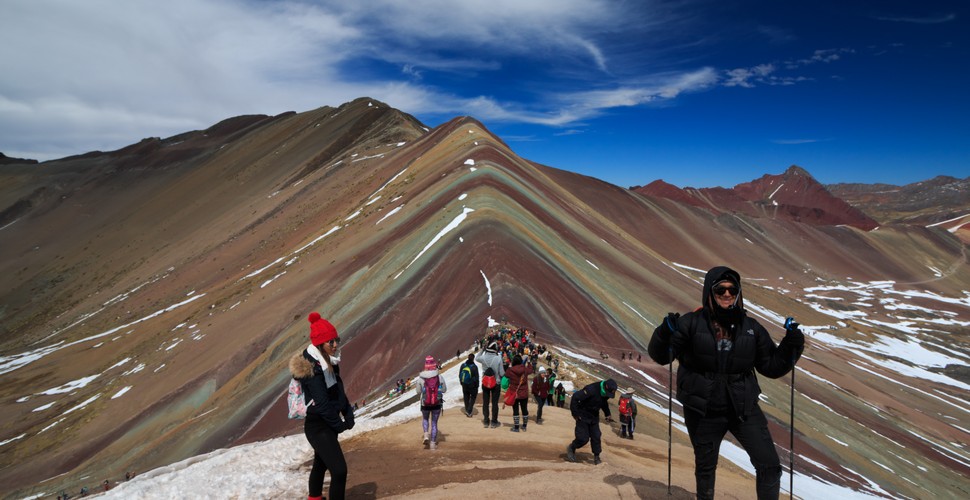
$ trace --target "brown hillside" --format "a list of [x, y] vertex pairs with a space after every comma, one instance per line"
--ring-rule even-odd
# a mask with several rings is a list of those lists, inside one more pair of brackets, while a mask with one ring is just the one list
[[[0, 486], [15, 496], [27, 496], [53, 478], [64, 483], [128, 468], [147, 470], [239, 442], [276, 426], [267, 416], [286, 383], [285, 359], [306, 342], [308, 312], [317, 310], [341, 332], [345, 361], [358, 370], [346, 387], [354, 400], [383, 392], [390, 380], [413, 375], [409, 360], [431, 354], [445, 359], [482, 332], [488, 319], [512, 318], [576, 352], [644, 352], [652, 329], [666, 313], [696, 308], [704, 270], [722, 263], [737, 267], [746, 281], [745, 302], [777, 339], [784, 316], [793, 315], [819, 335], [809, 346], [801, 390], [822, 404], [806, 403], [798, 453], [821, 464], [807, 473], [835, 484], [864, 489], [870, 483], [911, 497], [952, 496], [966, 489], [958, 480], [968, 474], [964, 431], [949, 422], [970, 419], [961, 390], [945, 366], [967, 364], [970, 274], [964, 242], [946, 229], [903, 224], [878, 229], [831, 204], [803, 206], [813, 182], [797, 170], [740, 189], [685, 190], [699, 204], [639, 193], [523, 159], [472, 117], [459, 117], [428, 131], [417, 119], [364, 97], [343, 105], [270, 117], [243, 117], [168, 139], [152, 139], [118, 150], [32, 165], [0, 165], [0, 410], [7, 430], [0, 438]], [[786, 380], [764, 384], [764, 407], [777, 427], [787, 416]], [[652, 364], [645, 373], [663, 373]]]

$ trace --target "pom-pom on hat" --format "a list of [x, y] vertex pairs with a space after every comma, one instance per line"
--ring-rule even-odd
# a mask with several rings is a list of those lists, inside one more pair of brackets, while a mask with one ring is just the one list
[[307, 317], [310, 324], [310, 340], [312, 345], [317, 346], [338, 338], [338, 334], [334, 326], [327, 320], [322, 318], [318, 312], [313, 312]]
[[424, 367], [425, 370], [435, 370], [437, 367], [437, 363], [434, 357], [429, 355], [425, 358]]

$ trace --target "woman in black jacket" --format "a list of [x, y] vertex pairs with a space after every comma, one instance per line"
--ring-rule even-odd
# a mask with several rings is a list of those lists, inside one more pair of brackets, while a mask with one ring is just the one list
[[781, 378], [793, 368], [803, 349], [804, 337], [795, 323], [791, 323], [783, 340], [777, 347], [768, 333], [757, 321], [746, 314], [743, 305], [740, 274], [731, 269], [721, 266], [709, 270], [705, 278], [701, 308], [684, 316], [671, 312], [654, 332], [648, 347], [650, 358], [663, 365], [678, 359], [677, 398], [683, 405], [685, 422], [695, 455], [695, 474], [698, 499], [712, 499], [720, 444], [728, 430], [733, 434], [747, 453], [756, 471], [756, 488], [758, 499], [778, 499], [782, 471], [779, 458], [769, 431], [766, 418], [758, 404], [760, 388], [755, 371], [769, 378]]
[[307, 407], [304, 429], [307, 439], [314, 451], [314, 458], [308, 482], [308, 500], [321, 500], [325, 473], [330, 470], [331, 480], [328, 498], [332, 500], [344, 499], [348, 468], [336, 435], [354, 427], [353, 409], [344, 391], [344, 386], [339, 374], [339, 359], [337, 353], [340, 340], [333, 325], [314, 311], [308, 318], [311, 324], [310, 347], [292, 357], [289, 364], [292, 376], [300, 381]]

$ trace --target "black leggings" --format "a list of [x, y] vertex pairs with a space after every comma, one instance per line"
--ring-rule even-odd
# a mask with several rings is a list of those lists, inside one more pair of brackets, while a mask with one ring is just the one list
[[747, 453], [756, 471], [756, 491], [758, 500], [769, 499], [773, 500], [779, 497], [782, 468], [773, 440], [768, 429], [766, 417], [759, 407], [755, 407], [755, 413], [742, 420], [732, 413], [702, 416], [698, 413], [691, 410], [684, 410], [685, 423], [695, 453], [695, 475], [698, 499], [714, 498], [715, 475], [721, 442], [728, 431], [732, 433]]
[[337, 434], [321, 417], [309, 413], [306, 418], [304, 428], [306, 437], [314, 452], [314, 458], [312, 468], [309, 476], [308, 487], [310, 497], [322, 497], [325, 472], [330, 471], [331, 478], [328, 500], [344, 500], [348, 470], [346, 462], [337, 438]]
[[513, 411], [513, 416], [517, 418], [520, 414], [524, 417], [528, 417], [528, 398], [524, 398], [520, 399], [516, 399], [512, 405]]

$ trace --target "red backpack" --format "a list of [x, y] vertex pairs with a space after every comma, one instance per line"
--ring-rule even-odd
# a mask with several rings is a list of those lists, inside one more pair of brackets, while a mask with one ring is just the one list
[[423, 406], [434, 406], [440, 404], [439, 381], [439, 376], [436, 375], [432, 378], [425, 379], [425, 388], [423, 400]]
[[632, 413], [632, 408], [630, 404], [631, 398], [621, 397], [619, 401], [619, 414], [626, 416], [630, 416]]
[[494, 371], [490, 366], [485, 371], [481, 379], [482, 387], [486, 389], [491, 389], [495, 387], [497, 383]]

